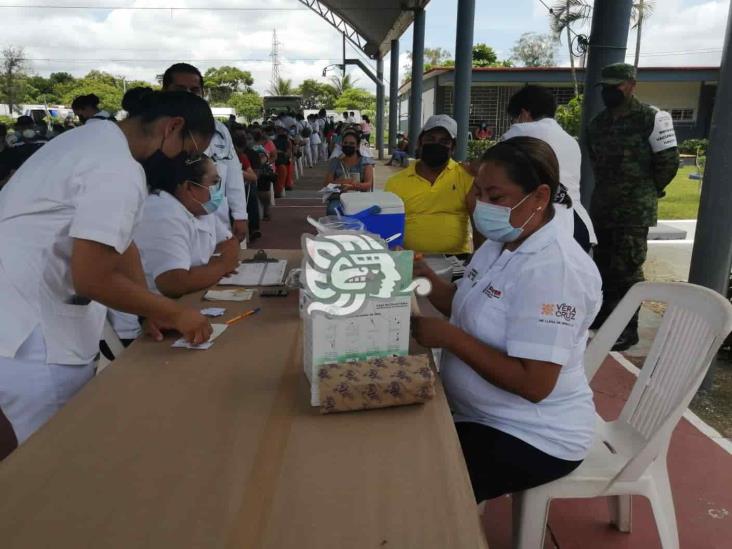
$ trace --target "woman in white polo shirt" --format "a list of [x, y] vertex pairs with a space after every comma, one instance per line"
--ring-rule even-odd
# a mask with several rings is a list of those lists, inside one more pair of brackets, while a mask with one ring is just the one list
[[[216, 284], [221, 278], [235, 270], [238, 264], [239, 243], [217, 214], [213, 215], [225, 198], [216, 165], [208, 156], [202, 155], [182, 164], [173, 178], [156, 181], [150, 185], [150, 194], [145, 200], [141, 219], [133, 232], [133, 239], [139, 251], [148, 287], [151, 291], [173, 298], [204, 289]], [[129, 314], [110, 311], [111, 322], [125, 345], [142, 333], [137, 317]]]
[[0, 407], [11, 423], [20, 444], [34, 432], [91, 378], [107, 307], [150, 318], [155, 337], [161, 338], [158, 328], [175, 328], [194, 344], [206, 341], [212, 332], [209, 322], [198, 312], [147, 290], [137, 249], [131, 241], [148, 190], [145, 182], [167, 177], [173, 167], [206, 148], [215, 128], [210, 109], [203, 99], [184, 92], [152, 92], [141, 97], [127, 119], [119, 123], [90, 124], [55, 138], [30, 158], [0, 192], [0, 316]]
[[601, 304], [601, 280], [595, 265], [568, 232], [559, 229], [554, 217], [553, 200], [559, 184], [559, 170], [555, 155], [547, 144], [535, 138], [517, 137], [500, 143], [485, 152], [474, 186], [477, 202], [473, 218], [476, 228], [488, 239], [475, 253], [463, 279], [456, 286], [443, 281], [421, 263], [415, 267], [416, 274], [429, 277], [434, 285], [430, 301], [451, 320], [415, 317], [413, 327], [416, 339], [425, 346], [444, 348], [441, 375], [453, 413], [477, 502], [536, 486], [568, 474], [584, 460], [593, 439], [595, 416], [592, 394], [584, 372], [583, 359], [589, 327]]

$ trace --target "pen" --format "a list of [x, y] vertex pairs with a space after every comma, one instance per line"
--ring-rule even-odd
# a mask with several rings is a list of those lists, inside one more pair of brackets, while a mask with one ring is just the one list
[[261, 307], [257, 307], [257, 308], [247, 311], [239, 315], [234, 317], [226, 322], [226, 325], [231, 325], [245, 318], [253, 315], [259, 312]]

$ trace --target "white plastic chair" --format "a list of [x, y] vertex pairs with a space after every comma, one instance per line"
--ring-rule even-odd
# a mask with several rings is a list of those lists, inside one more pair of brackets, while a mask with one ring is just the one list
[[593, 377], [621, 332], [643, 301], [666, 302], [667, 308], [655, 339], [626, 404], [616, 421], [605, 422], [599, 416], [596, 437], [589, 455], [577, 469], [566, 477], [513, 495], [513, 520], [514, 548], [534, 549], [543, 547], [550, 501], [555, 498], [587, 498], [611, 495], [609, 502], [611, 521], [620, 531], [631, 532], [631, 495], [643, 495], [650, 500], [663, 549], [679, 548], [678, 534], [666, 458], [672, 432], [701, 383], [715, 354], [732, 328], [732, 306], [727, 299], [707, 288], [685, 283], [642, 283], [633, 286], [593, 339], [585, 354], [585, 366], [588, 379]]

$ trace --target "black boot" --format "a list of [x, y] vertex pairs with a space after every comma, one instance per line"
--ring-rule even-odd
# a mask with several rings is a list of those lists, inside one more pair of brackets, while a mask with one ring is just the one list
[[639, 311], [636, 312], [615, 343], [611, 350], [619, 352], [624, 351], [635, 345], [639, 342], [638, 325], [638, 319]]

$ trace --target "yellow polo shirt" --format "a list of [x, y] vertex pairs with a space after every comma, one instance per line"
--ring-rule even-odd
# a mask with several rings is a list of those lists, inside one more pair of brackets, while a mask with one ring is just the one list
[[416, 173], [416, 163], [395, 174], [387, 180], [384, 190], [397, 194], [403, 201], [405, 206], [406, 220], [404, 239], [404, 248], [427, 253], [461, 254], [472, 252], [469, 213], [466, 203], [467, 196], [472, 187], [473, 177], [458, 163], [451, 159], [446, 167], [433, 184]]

